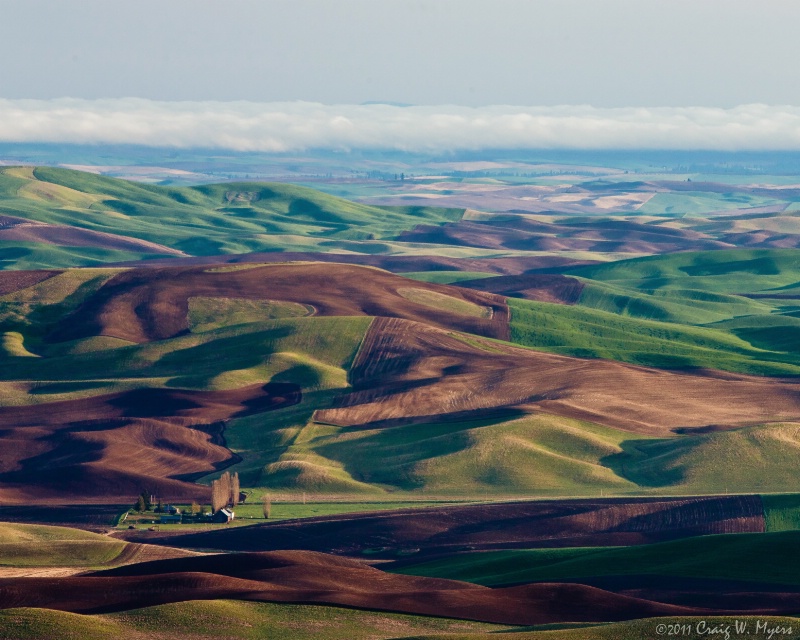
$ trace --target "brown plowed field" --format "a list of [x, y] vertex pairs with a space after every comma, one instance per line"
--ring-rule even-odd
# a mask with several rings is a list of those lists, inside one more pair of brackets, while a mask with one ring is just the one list
[[0, 241], [45, 243], [52, 245], [74, 247], [87, 247], [126, 251], [139, 253], [184, 256], [184, 252], [151, 242], [123, 236], [74, 227], [36, 223], [18, 224], [9, 228], [0, 228]]
[[143, 490], [149, 490], [171, 500], [206, 498], [207, 488], [185, 482], [222, 466], [233, 458], [221, 438], [225, 419], [267, 411], [300, 402], [300, 389], [295, 385], [278, 383], [251, 386], [228, 391], [196, 391], [173, 389], [144, 389], [49, 404], [0, 408], [0, 424], [4, 445], [0, 454], [0, 498], [4, 504], [105, 500], [119, 499], [125, 502]]
[[447, 331], [395, 318], [377, 318], [371, 326], [350, 374], [354, 391], [340, 399], [336, 407], [315, 413], [316, 421], [343, 426], [408, 424], [452, 420], [452, 414], [513, 407], [530, 412], [538, 411], [589, 421], [641, 434], [666, 435], [676, 428], [715, 425], [733, 426], [800, 418], [800, 381], [715, 372], [686, 373], [645, 368], [612, 361], [578, 359], [470, 338], [465, 342]]
[[561, 275], [541, 274], [529, 274], [527, 275], [509, 275], [458, 282], [456, 286], [493, 293], [507, 297], [524, 299], [563, 304], [577, 304], [585, 284], [577, 279]]
[[448, 617], [509, 624], [538, 624], [568, 621], [607, 621], [669, 615], [696, 615], [708, 612], [691, 607], [668, 605], [611, 593], [592, 587], [573, 584], [538, 584], [496, 589], [455, 581], [389, 574], [356, 561], [311, 552], [289, 551], [254, 554], [208, 556], [144, 563], [79, 577], [52, 578], [0, 579], [0, 608], [21, 607], [40, 607], [85, 613], [122, 610], [185, 600], [232, 598], [262, 601], [332, 604], [358, 608]]
[[439, 326], [497, 338], [509, 338], [508, 311], [504, 298], [492, 294], [426, 283], [413, 283], [416, 288], [443, 294], [491, 309], [491, 318], [474, 317], [410, 301], [399, 294], [397, 290], [409, 287], [408, 280], [384, 271], [352, 265], [314, 263], [296, 264], [291, 263], [234, 270], [215, 270], [199, 267], [183, 267], [131, 269], [112, 278], [83, 304], [49, 339], [59, 341], [101, 335], [139, 342], [169, 338], [187, 332], [188, 299], [194, 297], [219, 297], [284, 301], [313, 305], [319, 315], [346, 316], [384, 316], [405, 318]]
[[612, 221], [606, 220], [584, 223], [547, 223], [520, 216], [479, 222], [464, 221], [437, 226], [418, 225], [414, 230], [403, 232], [399, 239], [409, 242], [442, 244], [502, 250], [535, 251], [582, 251], [636, 253], [661, 253], [732, 248], [731, 245], [694, 231], [665, 228], [625, 221]]
[[575, 266], [601, 263], [596, 260], [583, 260], [557, 255], [518, 256], [491, 258], [453, 258], [439, 255], [405, 256], [296, 252], [278, 252], [264, 253], [257, 252], [245, 254], [236, 254], [168, 259], [154, 259], [142, 261], [120, 263], [115, 266], [141, 267], [146, 265], [155, 266], [195, 266], [231, 263], [282, 263], [295, 261], [352, 264], [376, 267], [397, 273], [425, 271], [465, 271], [495, 273], [509, 275]]
[[363, 557], [366, 550], [371, 558], [398, 558], [398, 551], [416, 551], [407, 557], [417, 563], [420, 558], [458, 551], [542, 547], [591, 546], [642, 544], [699, 535], [764, 531], [763, 507], [759, 496], [721, 496], [684, 498], [624, 498], [532, 501], [466, 505], [321, 517], [192, 534], [168, 535], [124, 531], [118, 536], [130, 540], [192, 548], [249, 551], [280, 549], [303, 549]]
[[596, 577], [580, 580], [580, 584], [585, 584], [624, 595], [666, 603], [712, 609], [729, 609], [740, 608], [785, 611], [793, 606], [797, 609], [800, 605], [800, 587], [796, 585], [776, 584], [732, 580], [654, 575], [630, 575]]
[[122, 553], [118, 556], [109, 564], [113, 566], [118, 566], [129, 565], [146, 562], [159, 561], [178, 558], [195, 557], [199, 555], [205, 555], [197, 552], [167, 546], [136, 543], [130, 543], [123, 549]]
[[30, 287], [44, 281], [61, 273], [63, 271], [51, 270], [18, 271], [9, 270], [5, 271], [0, 271], [0, 295], [4, 295]]

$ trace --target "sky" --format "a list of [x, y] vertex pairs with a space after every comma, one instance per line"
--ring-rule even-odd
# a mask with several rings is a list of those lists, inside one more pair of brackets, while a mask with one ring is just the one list
[[[174, 145], [246, 146], [266, 150], [332, 146], [443, 147], [475, 148], [483, 145], [621, 147], [800, 148], [800, 64], [800, 2], [789, 0], [207, 0], [140, 0], [134, 4], [100, 0], [0, 0], [0, 116], [0, 140], [119, 141], [148, 144], [159, 137]], [[382, 105], [358, 109], [371, 101], [416, 106], [388, 114]]]

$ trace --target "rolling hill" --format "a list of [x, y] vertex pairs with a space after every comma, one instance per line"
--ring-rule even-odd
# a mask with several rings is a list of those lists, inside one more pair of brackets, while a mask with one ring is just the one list
[[[548, 495], [678, 491], [800, 489], [780, 467], [792, 464], [797, 452], [780, 446], [800, 417], [800, 399], [795, 378], [770, 378], [715, 371], [711, 367], [774, 374], [796, 373], [791, 354], [760, 350], [736, 335], [746, 321], [705, 327], [644, 319], [570, 305], [512, 299], [475, 289], [415, 281], [371, 267], [303, 262], [263, 265], [255, 263], [192, 266], [58, 270], [0, 273], [0, 326], [5, 367], [0, 373], [4, 399], [0, 420], [14, 446], [1, 456], [0, 489], [6, 501], [126, 500], [146, 488], [178, 498], [204, 498], [207, 487], [190, 483], [230, 467], [250, 486], [332, 493], [377, 494], [396, 491], [440, 495]], [[736, 455], [760, 460], [776, 447], [782, 451], [755, 486], [726, 462]], [[690, 370], [672, 371], [628, 365], [624, 361], [672, 367], [691, 365]], [[127, 463], [133, 451], [140, 461], [134, 472]], [[506, 341], [510, 338], [539, 348], [526, 349]]]
[[[21, 637], [52, 634], [59, 624], [80, 636], [175, 637], [191, 625], [197, 636], [254, 637], [269, 629], [300, 637], [369, 637], [507, 631], [524, 638], [544, 633], [521, 625], [607, 622], [657, 616], [784, 615], [798, 612], [800, 592], [791, 558], [800, 525], [800, 428], [800, 215], [788, 206], [796, 191], [640, 181], [505, 186], [497, 201], [516, 198], [524, 209], [497, 213], [423, 206], [373, 206], [295, 185], [235, 182], [187, 187], [149, 185], [47, 167], [2, 167], [0, 185], [0, 518], [67, 518], [106, 534], [0, 523], [0, 638], [8, 625]], [[143, 491], [170, 502], [208, 502], [211, 482], [224, 471], [238, 472], [246, 502], [233, 525], [158, 524], [137, 513], [117, 529], [108, 524]], [[590, 631], [634, 638], [644, 627], [629, 623]], [[257, 503], [264, 495], [284, 512], [271, 522]], [[307, 494], [326, 504], [319, 518], [305, 501]], [[424, 196], [446, 184], [409, 185]], [[546, 631], [567, 638], [579, 630]]]
[[72, 170], [42, 167], [13, 167], [0, 169], [0, 261], [5, 268], [34, 268], [44, 266], [88, 266], [102, 263], [181, 255], [210, 255], [264, 251], [352, 251], [353, 243], [363, 242], [363, 253], [383, 253], [387, 247], [380, 241], [393, 239], [401, 230], [420, 222], [437, 224], [460, 219], [464, 210], [427, 207], [377, 207], [355, 203], [303, 187], [274, 183], [231, 183], [185, 188], [151, 186]]

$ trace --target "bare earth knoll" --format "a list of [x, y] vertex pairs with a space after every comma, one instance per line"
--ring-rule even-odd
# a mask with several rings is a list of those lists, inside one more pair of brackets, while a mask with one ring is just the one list
[[155, 243], [139, 239], [74, 227], [33, 222], [20, 220], [19, 224], [6, 227], [0, 227], [0, 241], [13, 242], [29, 242], [71, 247], [88, 247], [151, 254], [158, 254], [174, 256], [186, 256], [184, 252]]
[[403, 241], [442, 244], [502, 250], [547, 251], [584, 251], [630, 253], [665, 253], [678, 251], [722, 249], [734, 246], [694, 231], [665, 228], [621, 220], [605, 220], [575, 223], [547, 223], [522, 216], [504, 217], [480, 222], [464, 221], [437, 226], [418, 225], [413, 231], [403, 232], [400, 237]]
[[354, 392], [342, 397], [336, 407], [315, 413], [316, 421], [343, 426], [411, 424], [474, 417], [490, 411], [514, 409], [525, 413], [538, 411], [589, 421], [641, 434], [666, 435], [678, 427], [731, 426], [800, 418], [800, 382], [791, 379], [763, 378], [713, 371], [687, 373], [645, 368], [612, 361], [566, 357], [458, 335], [421, 324], [393, 318], [377, 318], [371, 326], [350, 374]]
[[652, 616], [701, 614], [707, 611], [690, 607], [663, 604], [616, 594], [583, 585], [546, 583], [494, 589], [457, 581], [389, 574], [356, 561], [312, 552], [284, 551], [255, 554], [209, 556], [144, 563], [98, 573], [87, 577], [0, 579], [0, 608], [39, 607], [86, 613], [121, 610], [185, 600], [225, 598], [281, 602], [334, 604], [357, 608], [440, 616], [510, 624], [538, 624], [551, 622], [621, 620]]
[[57, 275], [63, 271], [55, 270], [43, 270], [21, 271], [7, 270], [9, 271], [0, 271], [0, 295], [6, 295], [32, 286]]
[[465, 271], [493, 273], [510, 275], [579, 265], [598, 264], [599, 260], [580, 259], [556, 255], [512, 256], [491, 258], [459, 258], [437, 255], [385, 255], [296, 252], [274, 252], [268, 253], [256, 252], [254, 253], [165, 259], [161, 258], [141, 261], [121, 263], [117, 266], [141, 267], [148, 265], [169, 265], [193, 266], [229, 263], [283, 263], [293, 261], [337, 263], [371, 266], [397, 273], [425, 271]]
[[300, 390], [295, 384], [275, 383], [224, 391], [197, 391], [173, 389], [142, 389], [75, 400], [28, 406], [0, 407], [0, 427], [5, 445], [0, 452], [0, 498], [4, 504], [102, 500], [126, 502], [145, 488], [172, 499], [206, 499], [208, 488], [186, 482], [221, 467], [234, 459], [221, 438], [224, 421], [232, 417], [270, 410], [300, 402]]
[[526, 275], [508, 275], [458, 282], [457, 286], [493, 293], [508, 297], [564, 304], [577, 304], [584, 286], [583, 282], [567, 276], [550, 274], [528, 274]]
[[414, 284], [419, 288], [442, 294], [490, 309], [490, 318], [474, 317], [410, 301], [399, 294], [398, 290], [409, 286], [407, 279], [376, 269], [351, 265], [314, 263], [287, 263], [234, 270], [187, 267], [132, 269], [116, 275], [86, 301], [50, 339], [57, 341], [100, 335], [115, 337], [140, 343], [177, 336], [187, 331], [188, 299], [194, 297], [221, 297], [283, 301], [312, 305], [321, 316], [380, 316], [399, 317], [497, 338], [508, 338], [508, 310], [503, 297], [492, 294], [427, 283]]

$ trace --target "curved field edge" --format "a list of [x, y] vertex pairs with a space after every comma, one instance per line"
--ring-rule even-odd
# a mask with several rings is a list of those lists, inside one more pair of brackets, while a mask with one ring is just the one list
[[[636, 621], [595, 625], [544, 625], [527, 630], [503, 633], [501, 637], [513, 640], [641, 640], [649, 638], [667, 637], [668, 633], [690, 640], [706, 640], [710, 637], [725, 637], [726, 629], [731, 637], [736, 637], [737, 623], [746, 625], [755, 638], [757, 632], [766, 638], [772, 633], [772, 637], [795, 638], [800, 625], [800, 619], [786, 616], [744, 616], [721, 616], [648, 618]], [[499, 636], [482, 633], [459, 634], [447, 635], [448, 640], [488, 640]], [[438, 635], [415, 636], [412, 640], [438, 640]]]
[[416, 635], [488, 632], [512, 630], [514, 626], [471, 622], [451, 619], [378, 612], [331, 606], [260, 603], [226, 600], [190, 601], [131, 610], [121, 613], [86, 615], [45, 609], [21, 608], [0, 611], [0, 639], [29, 640], [79, 638], [83, 640], [104, 640], [115, 637], [145, 637], [157, 640], [176, 640], [180, 638], [218, 638], [250, 640], [269, 637], [291, 640], [351, 640], [407, 637]]
[[527, 347], [574, 357], [614, 360], [642, 366], [666, 369], [713, 369], [762, 376], [800, 376], [800, 360], [795, 353], [759, 349], [733, 334], [718, 329], [621, 316], [607, 311], [549, 303], [510, 299], [508, 303], [511, 314], [511, 341]]
[[800, 541], [800, 530], [776, 533], [738, 533], [692, 537], [674, 541], [627, 547], [598, 547], [492, 551], [457, 554], [440, 560], [394, 569], [397, 573], [458, 580], [489, 586], [497, 586], [542, 581], [578, 580], [604, 576], [647, 575], [738, 580], [789, 585], [800, 585], [800, 560], [794, 551]]
[[[599, 640], [637, 640], [657, 636], [661, 625], [673, 625], [688, 640], [706, 640], [710, 629], [735, 629], [736, 623], [746, 623], [752, 634], [758, 629], [766, 636], [765, 629], [798, 629], [800, 619], [783, 616], [727, 616], [648, 618], [634, 621], [603, 624], [556, 624], [525, 628], [410, 615], [384, 613], [328, 606], [271, 604], [223, 600], [187, 602], [146, 608], [115, 614], [83, 615], [46, 609], [22, 608], [0, 611], [0, 640], [74, 639], [103, 640], [112, 637], [147, 637], [156, 640], [176, 640], [180, 638], [229, 638], [233, 640], [252, 640], [265, 637], [278, 637], [288, 640], [440, 640], [487, 640], [498, 637], [498, 633], [513, 640], [584, 640], [589, 637]], [[788, 637], [786, 631], [778, 637]]]
[[530, 347], [576, 356], [611, 359], [660, 368], [708, 368], [770, 376], [798, 374], [797, 348], [800, 343], [800, 328], [796, 316], [796, 285], [800, 278], [800, 263], [796, 249], [732, 249], [666, 254], [567, 269], [562, 272], [577, 278], [583, 287], [576, 305], [570, 307], [510, 298], [512, 340]]
[[94, 567], [111, 564], [122, 555], [129, 544], [116, 539], [82, 530], [57, 526], [0, 523], [0, 567]]

